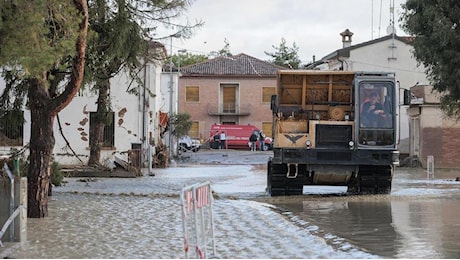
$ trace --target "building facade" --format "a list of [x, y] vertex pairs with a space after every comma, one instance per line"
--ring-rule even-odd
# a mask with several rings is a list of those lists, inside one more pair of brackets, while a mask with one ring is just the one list
[[[110, 88], [109, 97], [111, 110], [108, 114], [111, 123], [106, 125], [104, 131], [104, 139], [101, 152], [101, 164], [108, 164], [112, 163], [115, 156], [126, 161], [131, 161], [127, 154], [131, 149], [140, 151], [140, 162], [142, 167], [147, 167], [152, 155], [158, 145], [162, 143], [160, 119], [160, 114], [169, 112], [165, 107], [161, 98], [162, 94], [161, 80], [163, 61], [166, 56], [164, 46], [158, 43], [151, 43], [150, 48], [158, 54], [159, 59], [144, 64], [143, 69], [138, 72], [137, 80], [133, 79], [127, 71], [121, 71], [114, 77], [110, 79]], [[55, 144], [53, 152], [53, 159], [63, 165], [86, 165], [90, 154], [89, 143], [90, 137], [89, 133], [93, 118], [96, 112], [98, 93], [87, 86], [82, 88], [69, 104], [58, 114], [58, 118], [54, 122], [54, 130]], [[2, 131], [0, 135], [0, 156], [8, 157], [12, 149], [20, 150], [28, 144], [30, 137], [30, 112], [25, 105], [23, 111], [25, 123], [16, 130], [19, 134], [11, 138], [11, 134], [7, 134], [4, 126], [8, 126], [9, 122], [2, 122]], [[2, 78], [0, 82], [0, 94], [5, 87], [5, 82]]]
[[419, 85], [411, 88], [412, 97], [410, 106], [408, 110], [408, 114], [410, 119], [410, 158], [414, 164], [419, 163], [426, 169], [428, 156], [433, 156], [434, 160], [434, 165], [439, 168], [460, 168], [460, 139], [457, 137], [460, 136], [460, 124], [456, 119], [447, 117], [442, 111], [440, 107], [440, 96], [438, 92], [433, 92], [431, 85]]
[[263, 131], [267, 136], [271, 136], [272, 130], [272, 114], [270, 108], [271, 95], [275, 94], [276, 78], [276, 71], [282, 67], [255, 58], [244, 54], [240, 54], [229, 57], [222, 56], [199, 63], [183, 67], [180, 72], [178, 103], [179, 113], [189, 113], [193, 122], [192, 128], [189, 133], [190, 137], [198, 138], [205, 142], [209, 139], [211, 126], [215, 124], [249, 124], [254, 125]]

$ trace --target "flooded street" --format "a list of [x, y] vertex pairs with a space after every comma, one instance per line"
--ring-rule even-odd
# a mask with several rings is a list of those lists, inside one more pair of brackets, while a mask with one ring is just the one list
[[210, 180], [214, 193], [215, 232], [218, 258], [460, 258], [460, 182], [453, 181], [460, 173], [455, 171], [435, 171], [435, 180], [428, 180], [423, 169], [397, 168], [391, 195], [365, 196], [344, 196], [345, 187], [305, 186], [303, 196], [269, 198], [265, 193], [266, 177], [264, 162], [270, 153], [200, 151], [186, 159], [186, 163], [165, 169], [155, 169], [155, 175], [132, 179], [102, 178], [82, 182], [80, 178], [66, 178], [67, 184], [61, 187], [55, 187], [49, 205], [49, 217], [42, 219], [28, 219], [28, 242], [7, 248], [0, 248], [0, 256], [12, 258], [184, 258], [182, 222], [179, 195], [182, 187]]
[[[326, 239], [331, 243], [339, 243], [344, 240], [365, 251], [378, 256], [388, 258], [460, 258], [460, 218], [458, 214], [460, 210], [460, 182], [454, 181], [459, 173], [454, 171], [443, 171], [439, 170], [434, 180], [427, 180], [426, 173], [421, 169], [398, 168], [393, 183], [392, 195], [358, 196], [316, 196], [312, 195], [286, 199], [269, 199], [271, 203], [288, 212], [292, 220], [305, 222], [318, 227], [313, 233]], [[314, 189], [304, 188], [304, 194], [317, 193]], [[340, 192], [340, 188], [329, 188], [329, 193]]]

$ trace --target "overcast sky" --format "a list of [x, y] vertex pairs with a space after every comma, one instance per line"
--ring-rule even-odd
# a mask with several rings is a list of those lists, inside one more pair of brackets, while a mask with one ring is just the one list
[[[312, 61], [315, 54], [317, 60], [338, 49], [343, 48], [340, 33], [347, 29], [353, 32], [352, 44], [356, 44], [385, 36], [390, 22], [391, 15], [390, 6], [394, 3], [394, 11], [396, 34], [402, 36], [407, 34], [399, 27], [399, 18], [402, 11], [401, 4], [406, 0], [195, 0], [186, 14], [189, 21], [202, 20], [205, 24], [193, 34], [191, 38], [187, 40], [173, 39], [173, 55], [180, 49], [185, 49], [194, 54], [208, 54], [212, 51], [221, 50], [225, 45], [224, 40], [227, 39], [232, 54], [244, 53], [263, 60], [271, 59], [264, 52], [275, 52], [274, 46], [278, 47], [283, 37], [290, 48], [294, 42], [299, 49], [298, 55], [304, 64]], [[171, 47], [168, 39], [165, 43], [169, 52]]]

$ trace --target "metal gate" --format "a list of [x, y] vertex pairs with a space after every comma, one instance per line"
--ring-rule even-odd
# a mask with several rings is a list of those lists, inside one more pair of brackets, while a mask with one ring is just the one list
[[214, 233], [213, 199], [210, 182], [204, 182], [206, 183], [192, 185], [182, 189], [181, 195], [184, 241], [185, 258], [198, 258], [203, 259], [208, 258], [208, 253], [211, 253], [214, 258], [216, 254], [216, 250]]
[[[27, 240], [27, 179], [14, 176], [5, 162], [3, 169], [10, 180], [9, 185], [4, 182], [7, 180], [0, 180], [0, 185], [3, 188], [0, 197], [0, 247], [4, 247], [2, 240], [5, 234], [9, 229], [9, 236], [5, 241], [12, 242], [22, 242]], [[11, 191], [8, 193], [3, 193], [3, 189]], [[6, 202], [8, 202], [8, 208], [5, 207]], [[5, 219], [6, 216], [7, 218], [4, 224], [2, 223]], [[0, 176], [2, 176], [2, 172], [0, 170]], [[16, 223], [15, 223], [16, 219], [20, 220]], [[20, 182], [15, 182], [16, 179]], [[19, 190], [15, 189], [19, 188]]]

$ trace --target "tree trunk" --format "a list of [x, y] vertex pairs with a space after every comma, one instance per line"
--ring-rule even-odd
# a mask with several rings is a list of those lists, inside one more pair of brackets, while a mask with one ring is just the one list
[[53, 129], [55, 116], [70, 103], [73, 98], [80, 88], [83, 78], [88, 24], [88, 9], [86, 0], [74, 0], [74, 4], [81, 13], [83, 18], [79, 30], [79, 36], [75, 46], [77, 51], [76, 55], [74, 58], [68, 84], [65, 87], [64, 91], [59, 96], [55, 93], [51, 96], [45, 84], [47, 80], [47, 73], [43, 73], [43, 78], [33, 78], [29, 79], [29, 84], [28, 97], [31, 116], [30, 159], [29, 167], [27, 175], [28, 179], [28, 218], [40, 218], [48, 216], [48, 194], [51, 178], [50, 167], [50, 163], [55, 142]]
[[96, 114], [91, 123], [90, 128], [90, 155], [88, 163], [89, 166], [96, 166], [101, 165], [100, 158], [101, 158], [100, 154], [102, 145], [104, 140], [104, 130], [107, 120], [107, 114], [109, 106], [108, 102], [109, 98], [109, 93], [110, 85], [109, 78], [105, 79], [99, 79], [96, 83], [98, 87], [99, 94], [97, 102], [97, 109]]
[[39, 218], [48, 216], [48, 196], [49, 186], [51, 181], [50, 166], [51, 157], [55, 142], [53, 130], [54, 113], [47, 108], [50, 100], [45, 88], [37, 79], [31, 79], [28, 93], [31, 115], [30, 161], [27, 177], [28, 177], [28, 217], [33, 218]]

